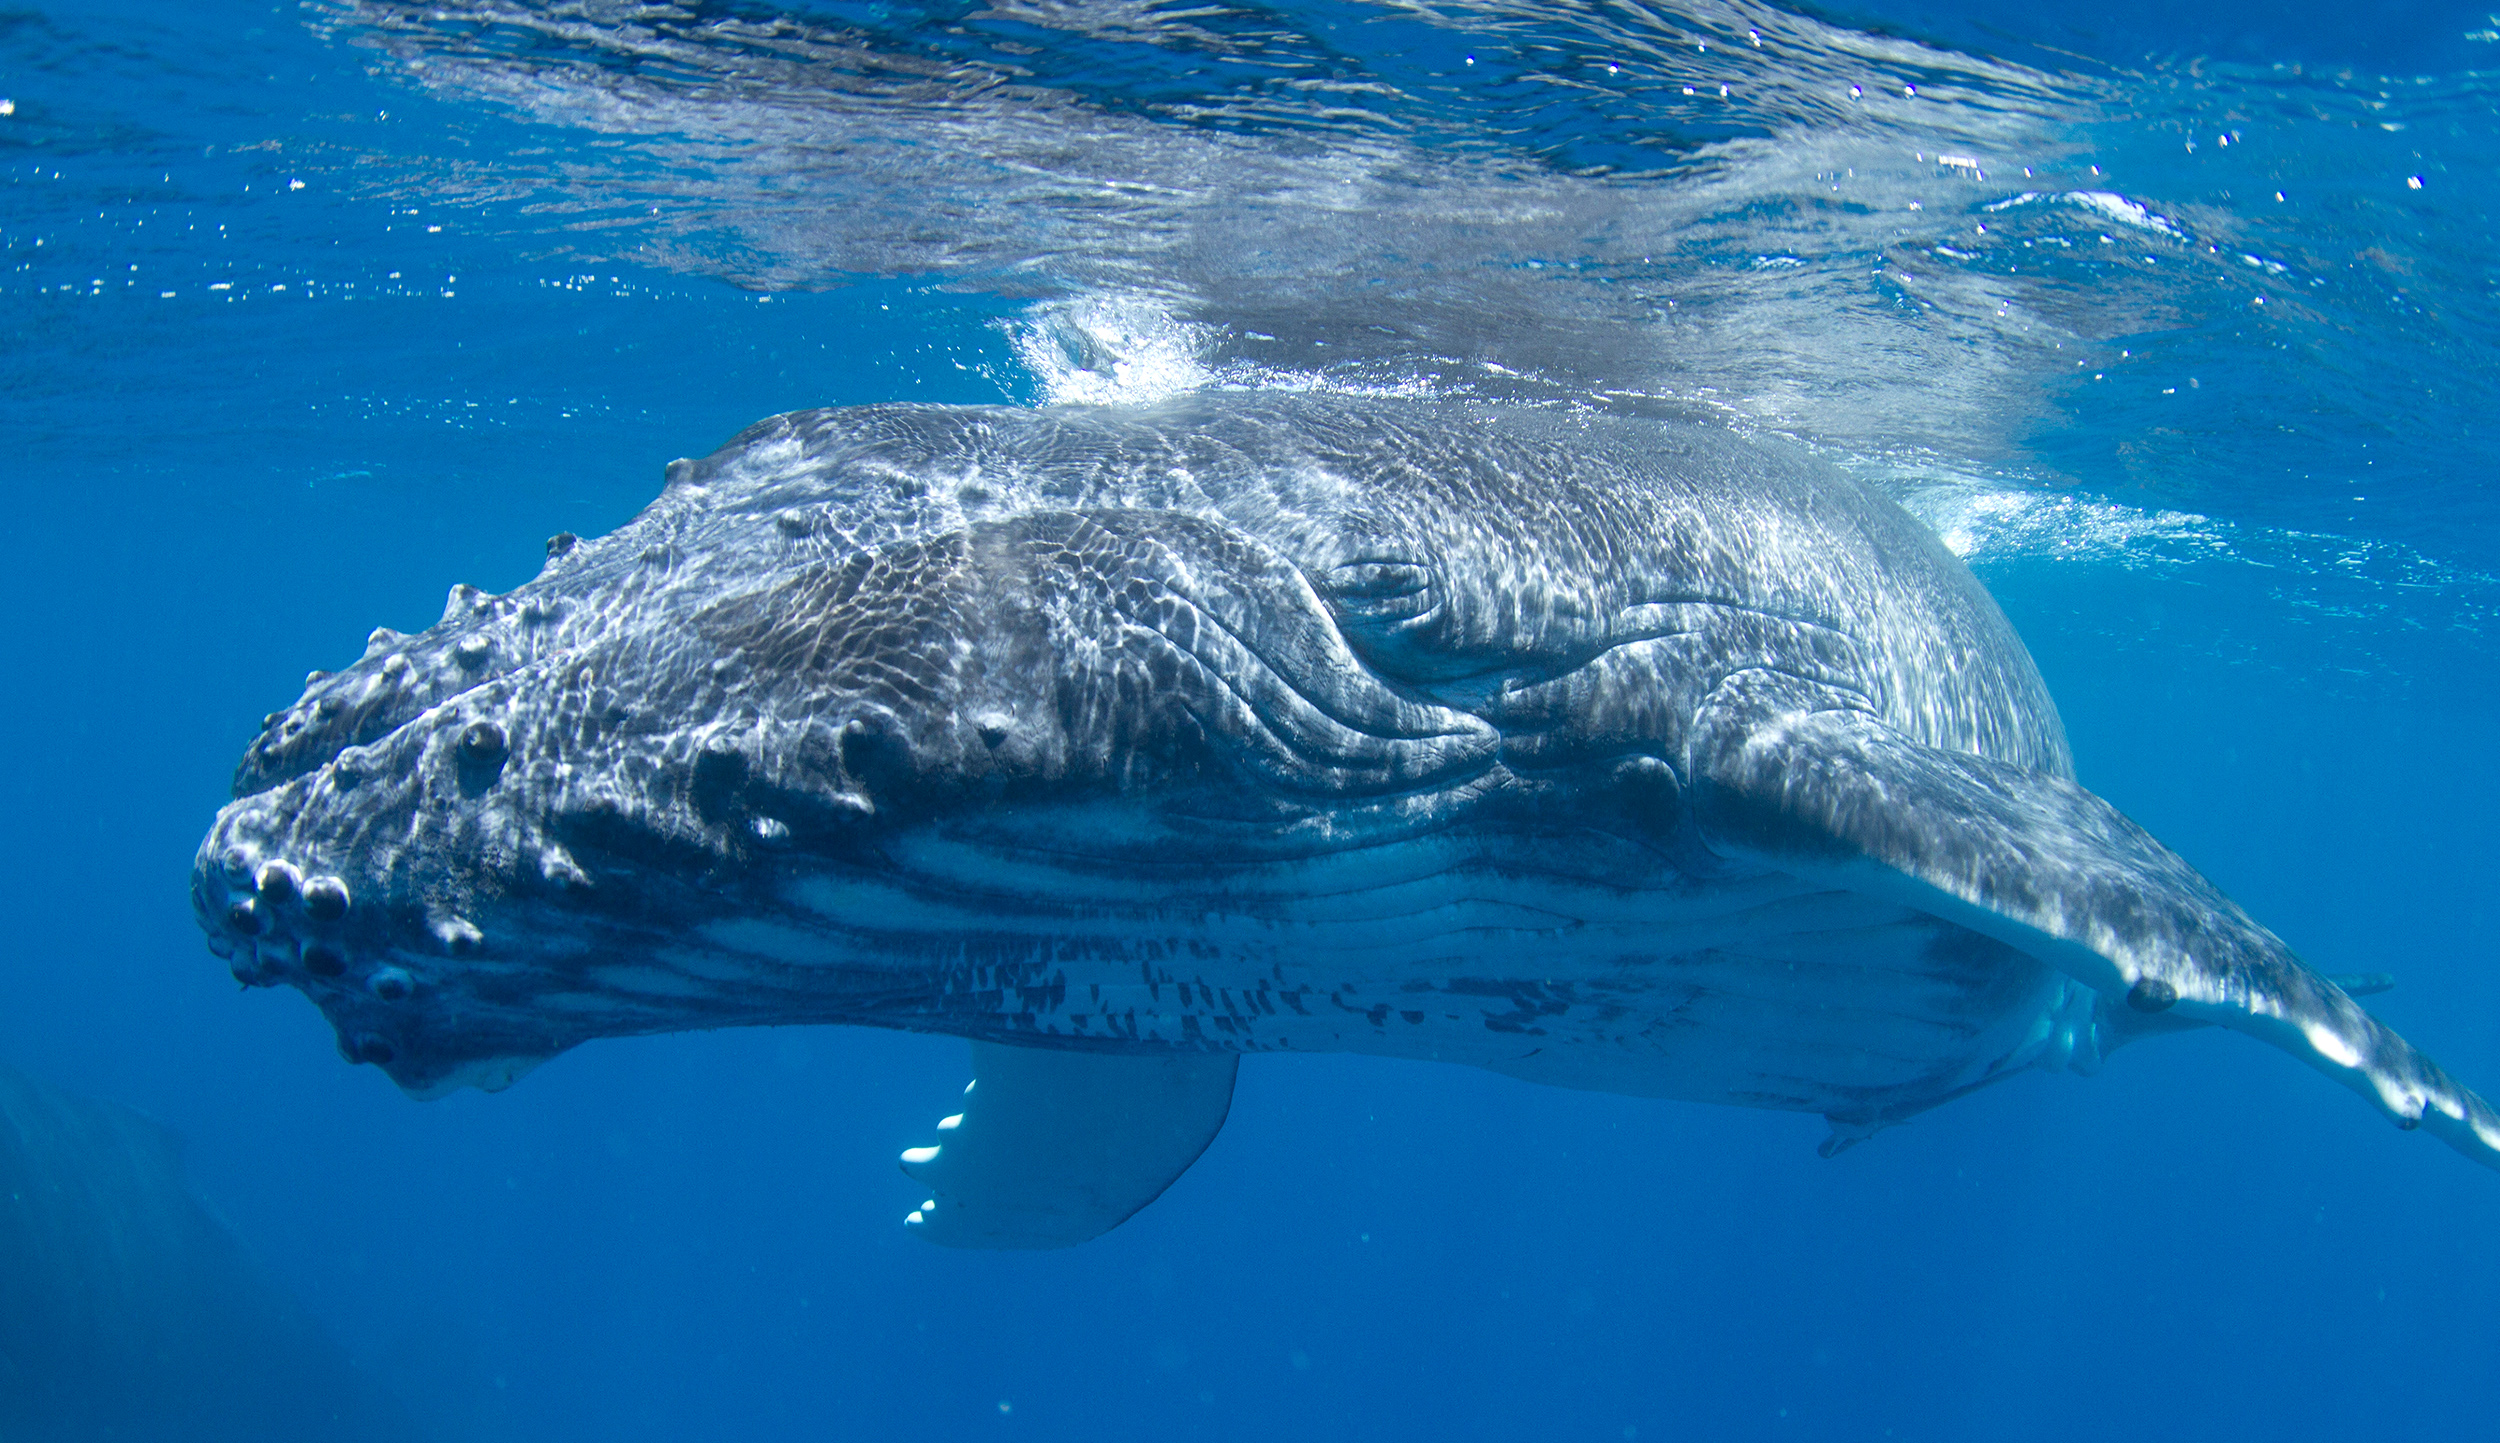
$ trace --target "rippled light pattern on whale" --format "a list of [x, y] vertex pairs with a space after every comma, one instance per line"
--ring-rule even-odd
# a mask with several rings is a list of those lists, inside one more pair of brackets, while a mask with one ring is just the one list
[[851, 1023], [971, 1037], [976, 1081], [964, 1109], [903, 1161], [930, 1194], [911, 1222], [933, 1240], [970, 1246], [1064, 1246], [1112, 1227], [1164, 1190], [1221, 1127], [1241, 1053], [1347, 1051], [1459, 1061], [1561, 1085], [1825, 1114], [1832, 1150], [2024, 1068], [2088, 1070], [2133, 1037], [2215, 1023], [2267, 1039], [2487, 1164], [2500, 1162], [2500, 1119], [2158, 843], [2075, 782], [2061, 724], [2026, 651], [1965, 566], [1909, 515], [1833, 470], [1714, 428], [1389, 402], [1198, 394], [1144, 410], [882, 407], [778, 416], [670, 474], [662, 497], [602, 540], [556, 539], [544, 574], [505, 597], [455, 587], [442, 623], [418, 637], [377, 631], [365, 657], [268, 720], [198, 858], [192, 893], [211, 942], [245, 983], [298, 986], [337, 1024], [343, 1050], [420, 1095], [504, 1085], [552, 1054], [595, 1037], [743, 1024]]

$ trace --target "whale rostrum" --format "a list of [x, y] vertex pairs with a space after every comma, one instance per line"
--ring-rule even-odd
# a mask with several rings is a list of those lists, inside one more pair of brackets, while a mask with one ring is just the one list
[[1343, 1050], [1463, 1062], [1570, 1087], [1823, 1113], [1832, 1150], [2025, 1068], [2091, 1070], [2127, 1040], [2214, 1023], [2266, 1039], [2487, 1165], [2500, 1165], [2500, 1116], [2350, 1000], [2387, 978], [2328, 979], [2075, 777], [2057, 711], [2011, 627], [1958, 558], [1889, 500], [1809, 457], [1708, 426], [1389, 401], [1208, 392], [1143, 409], [861, 408], [780, 415], [669, 471], [663, 495], [611, 536], [555, 539], [540, 577], [502, 597], [460, 587], [431, 631], [375, 633], [364, 656], [268, 719], [197, 859], [192, 895], [211, 944], [244, 983], [296, 986], [335, 1023], [343, 1051], [418, 1095], [508, 1084], [537, 1062], [594, 1037], [747, 1024], [852, 1023], [969, 1037], [977, 1081], [933, 1143], [904, 1154], [926, 1197], [912, 1223], [937, 1242], [1002, 1247], [1066, 1246], [1112, 1227], [1164, 1190], [1221, 1127], [1239, 1054]]

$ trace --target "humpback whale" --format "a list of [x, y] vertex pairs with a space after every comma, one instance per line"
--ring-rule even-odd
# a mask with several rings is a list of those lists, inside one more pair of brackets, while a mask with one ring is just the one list
[[1186, 1170], [1223, 1124], [1241, 1054], [1343, 1050], [1461, 1062], [1563, 1086], [1823, 1114], [1829, 1152], [2027, 1068], [2090, 1071], [2132, 1039], [2217, 1025], [2271, 1042], [2486, 1165], [2500, 1165], [2500, 1116], [2359, 1006], [2217, 888], [2076, 780], [2058, 712], [2012, 627], [1958, 557], [1881, 494], [1795, 450], [1702, 424], [1367, 399], [1204, 392], [1141, 409], [881, 407], [796, 412], [757, 423], [707, 459], [671, 463], [662, 495], [608, 537], [554, 537], [543, 573], [504, 596], [457, 586], [432, 630], [374, 633], [362, 658], [267, 719], [196, 859], [191, 894], [210, 944], [245, 985], [293, 985], [334, 1022], [342, 1052], [419, 1096], [507, 1085], [541, 1060], [594, 1037], [749, 1024], [847, 1023], [968, 1037], [975, 1080], [934, 1141], [902, 1155], [925, 1200], [907, 1221], [931, 1241], [970, 1247], [1064, 1247], [1116, 1227]]
[[54, 1088], [0, 1064], [0, 1436], [21, 1443], [119, 1438], [263, 1443], [271, 1439], [398, 1443], [421, 1436], [416, 1421], [399, 1402], [363, 1375], [321, 1325], [288, 1296], [189, 1183], [176, 1136], [149, 1118], [116, 1104]]

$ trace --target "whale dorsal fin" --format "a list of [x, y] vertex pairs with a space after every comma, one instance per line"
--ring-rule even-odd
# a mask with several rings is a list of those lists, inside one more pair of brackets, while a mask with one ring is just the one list
[[1697, 714], [1690, 760], [1695, 821], [1710, 849], [1839, 888], [1885, 897], [2006, 942], [2094, 988], [2113, 1006], [2223, 1026], [2270, 1041], [2359, 1093], [2403, 1128], [2425, 1127], [2474, 1160], [2500, 1169], [2500, 1115], [2296, 956], [2199, 873], [2107, 803], [2063, 777], [1921, 744], [1884, 721], [1860, 695], [1785, 673], [1745, 670], [1725, 679]]
[[963, 1248], [1042, 1249], [1072, 1246], [1111, 1230], [1157, 1197], [1210, 1145], [1229, 1112], [1239, 1055], [1177, 1052], [1134, 1056], [972, 1042], [973, 1083], [966, 1088], [963, 1112], [939, 1122], [940, 1142], [902, 1153], [903, 1171], [929, 1188], [931, 1198], [905, 1220], [912, 1231], [933, 1243]]

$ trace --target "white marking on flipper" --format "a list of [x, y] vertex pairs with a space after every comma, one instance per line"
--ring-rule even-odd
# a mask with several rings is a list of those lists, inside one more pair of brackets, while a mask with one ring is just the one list
[[931, 1189], [931, 1197], [905, 1219], [908, 1227], [929, 1241], [955, 1247], [1036, 1249], [1074, 1246], [1116, 1226], [1162, 1193], [1204, 1151], [1228, 1114], [1238, 1056], [1228, 1053], [1112, 1054], [972, 1043], [977, 1088], [968, 1085], [965, 1110], [941, 1122], [944, 1143], [909, 1149], [900, 1156], [904, 1172]]
[[2341, 1067], [2360, 1068], [2364, 1060], [2359, 1051], [2324, 1022], [2312, 1020], [2298, 1024], [2309, 1045], [2323, 1057]]
[[2201, 875], [2101, 799], [2062, 778], [1913, 742], [1870, 712], [1861, 698], [1793, 676], [1749, 671], [1729, 677], [1697, 718], [1691, 763], [1701, 835], [1712, 850], [1920, 909], [2010, 944], [2092, 986], [2113, 1004], [2133, 994], [2139, 1009], [2245, 1031], [2292, 1053], [2369, 1100], [2403, 1128], [2423, 1126], [2484, 1166], [2500, 1169], [2500, 1115], [2306, 965]]

